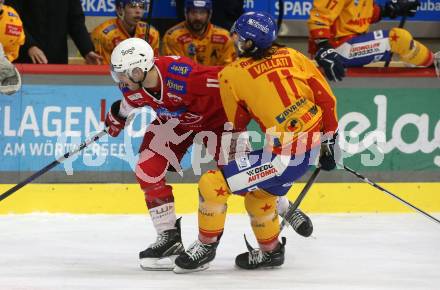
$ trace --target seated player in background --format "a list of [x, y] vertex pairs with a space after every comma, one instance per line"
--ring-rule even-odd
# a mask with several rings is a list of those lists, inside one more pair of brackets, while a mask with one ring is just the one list
[[224, 65], [232, 62], [235, 58], [235, 51], [233, 42], [230, 38], [228, 31], [212, 24], [210, 21], [212, 13], [212, 0], [185, 0], [185, 20], [171, 28], [166, 32], [163, 38], [163, 55], [177, 55], [189, 57], [198, 63], [206, 65]]
[[91, 34], [92, 40], [95, 47], [95, 51], [103, 57], [103, 64], [110, 64], [110, 57], [113, 50], [118, 43], [128, 38], [135, 37], [143, 39], [147, 39], [145, 37], [148, 31], [148, 42], [154, 51], [155, 55], [158, 55], [159, 43], [159, 33], [155, 28], [141, 20], [148, 6], [147, 0], [116, 0], [116, 8], [117, 18], [110, 19], [104, 22], [95, 28]]
[[13, 64], [9, 60], [5, 55], [3, 50], [3, 46], [4, 45], [0, 44], [0, 93], [4, 94], [9, 95], [13, 94], [20, 90], [21, 86], [21, 78], [20, 74]]
[[335, 169], [334, 148], [337, 132], [336, 100], [329, 85], [314, 64], [306, 57], [293, 49], [284, 47], [275, 43], [277, 28], [275, 22], [269, 14], [262, 12], [249, 12], [241, 16], [232, 29], [239, 58], [224, 68], [219, 75], [221, 99], [229, 121], [235, 126], [242, 127], [252, 118], [257, 121], [261, 128], [266, 134], [267, 147], [259, 150], [255, 150], [230, 162], [219, 170], [203, 174], [199, 182], [199, 210], [198, 214], [199, 230], [198, 238], [185, 252], [176, 258], [174, 272], [181, 273], [205, 270], [215, 257], [217, 247], [224, 230], [228, 198], [233, 194], [243, 195], [245, 206], [250, 218], [252, 228], [260, 248], [255, 250], [247, 243], [249, 251], [237, 256], [235, 262], [238, 267], [245, 269], [268, 268], [280, 266], [284, 263], [285, 239], [279, 240], [280, 230], [277, 209], [277, 197], [286, 195], [295, 180], [305, 174], [321, 150], [319, 162], [322, 169], [330, 170]]
[[[145, 196], [145, 200], [154, 226], [157, 232], [157, 241], [139, 254], [141, 267], [146, 270], [172, 270], [174, 266], [174, 258], [184, 251], [180, 230], [180, 222], [176, 220], [173, 189], [166, 181], [166, 171], [180, 171], [180, 161], [193, 143], [198, 132], [214, 133], [216, 139], [213, 146], [207, 146], [208, 151], [213, 155], [216, 161], [223, 160], [220, 164], [226, 164], [228, 156], [222, 157], [229, 154], [220, 151], [220, 141], [227, 120], [221, 101], [217, 75], [222, 68], [217, 66], [202, 66], [185, 57], [173, 56], [162, 56], [154, 58], [153, 51], [147, 42], [138, 38], [130, 38], [120, 43], [114, 50], [111, 56], [112, 73], [123, 94], [123, 99], [114, 103], [107, 115], [105, 123], [111, 136], [117, 136], [125, 126], [127, 117], [134, 108], [147, 106], [156, 112], [157, 118], [147, 128], [140, 150], [140, 155], [136, 170], [136, 177]], [[284, 213], [287, 221], [298, 233], [304, 236], [310, 235], [313, 229], [309, 219], [300, 211], [289, 213], [288, 208], [284, 207], [278, 211]], [[288, 205], [288, 200], [282, 200], [279, 205]], [[210, 141], [203, 139], [204, 144]]]
[[412, 35], [405, 29], [396, 27], [389, 30], [380, 30], [369, 32], [370, 24], [380, 21], [384, 16], [393, 19], [399, 16], [414, 16], [419, 5], [419, 0], [388, 0], [384, 6], [380, 6], [372, 0], [360, 0], [356, 1], [346, 0], [314, 0], [308, 23], [310, 36], [309, 51], [318, 63], [324, 70], [328, 80], [339, 81], [345, 76], [344, 67], [356, 67], [379, 61], [387, 61], [392, 53], [397, 54], [404, 63], [415, 66], [426, 67], [433, 65], [433, 53], [423, 44], [413, 39]]

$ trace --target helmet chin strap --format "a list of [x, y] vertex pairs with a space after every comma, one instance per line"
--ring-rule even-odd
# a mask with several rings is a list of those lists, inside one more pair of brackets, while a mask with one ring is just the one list
[[132, 81], [134, 83], [139, 84], [137, 85], [141, 88], [143, 87], [143, 83], [145, 80], [148, 72], [146, 71], [144, 71], [143, 76], [143, 78], [139, 81], [135, 81], [132, 77], [131, 75], [127, 75], [131, 82]]
[[252, 46], [246, 49], [245, 46], [245, 44], [247, 40], [243, 41], [237, 41], [237, 45], [236, 45], [240, 56], [241, 56], [247, 53], [255, 53], [258, 49], [253, 43]]

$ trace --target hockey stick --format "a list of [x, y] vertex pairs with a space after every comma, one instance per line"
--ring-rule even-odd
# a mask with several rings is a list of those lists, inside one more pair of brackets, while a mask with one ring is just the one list
[[284, 14], [284, 0], [278, 0], [279, 9], [278, 10], [278, 14], [277, 25], [278, 29], [277, 34], [279, 34], [283, 20]]
[[[403, 28], [405, 24], [407, 16], [405, 15], [401, 18], [398, 28]], [[393, 54], [392, 52], [391, 52], [389, 57], [385, 63], [384, 67], [389, 67], [389, 65], [391, 61]]]
[[411, 208], [427, 217], [436, 222], [440, 224], [440, 220], [437, 219], [424, 211], [420, 209], [396, 195], [385, 189], [379, 185], [360, 174], [352, 169], [344, 165], [343, 168], [347, 171], [351, 173], [360, 179], [376, 188], [389, 195], [396, 199], [405, 205]]
[[[321, 168], [319, 167], [317, 167], [309, 178], [306, 184], [296, 199], [291, 207], [291, 208], [295, 209], [299, 207], [300, 204], [311, 187], [316, 180], [321, 170]], [[280, 231], [282, 231], [286, 224], [286, 220], [284, 219], [283, 219], [280, 225]]]
[[71, 151], [66, 153], [43, 168], [26, 179], [20, 182], [10, 189], [0, 195], [0, 202], [17, 191], [18, 190], [34, 180], [50, 170], [70, 157], [76, 154], [86, 148], [91, 144], [97, 141], [103, 136], [107, 134], [107, 128], [95, 135], [91, 138], [81, 143], [79, 147]]

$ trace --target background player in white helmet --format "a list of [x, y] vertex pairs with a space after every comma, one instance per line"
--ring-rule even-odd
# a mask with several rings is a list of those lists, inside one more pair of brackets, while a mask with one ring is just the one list
[[[192, 144], [197, 133], [201, 131], [213, 131], [217, 136], [221, 136], [226, 118], [220, 100], [217, 77], [220, 67], [212, 67], [202, 66], [187, 58], [176, 56], [165, 56], [154, 59], [152, 49], [144, 40], [137, 38], [130, 38], [120, 43], [114, 50], [111, 57], [112, 71], [113, 78], [117, 81], [124, 96], [123, 100], [115, 102], [107, 116], [106, 123], [109, 128], [108, 133], [113, 136], [117, 136], [124, 127], [129, 112], [138, 107], [148, 106], [157, 113], [157, 119], [149, 125], [140, 149], [140, 156], [136, 169], [136, 177], [145, 195], [145, 200], [154, 226], [157, 232], [157, 241], [140, 253], [141, 267], [147, 270], [170, 270], [174, 267], [173, 258], [184, 250], [180, 234], [180, 224], [176, 219], [173, 190], [171, 186], [167, 184], [165, 174], [167, 170], [180, 171], [179, 162]], [[219, 141], [215, 147], [211, 153], [218, 159]], [[155, 148], [157, 144], [164, 141], [162, 149]], [[169, 140], [172, 136], [179, 140]]]
[[[173, 160], [180, 161], [193, 142], [198, 132], [213, 132], [216, 138], [214, 146], [208, 146], [208, 151], [214, 156], [215, 160], [225, 164], [229, 158], [220, 153], [220, 140], [227, 120], [221, 101], [217, 77], [221, 67], [200, 66], [189, 58], [176, 56], [162, 56], [154, 59], [151, 47], [143, 39], [131, 38], [120, 43], [112, 53], [112, 76], [119, 85], [124, 96], [123, 100], [114, 103], [106, 118], [108, 133], [116, 137], [125, 126], [127, 116], [134, 108], [148, 106], [157, 113], [157, 118], [147, 129], [140, 151], [140, 156], [136, 169], [136, 176], [141, 188], [145, 194], [145, 200], [158, 236], [157, 241], [140, 253], [141, 267], [147, 270], [170, 270], [174, 267], [173, 258], [183, 250], [180, 232], [180, 225], [176, 218], [172, 187], [166, 183], [165, 174], [167, 170], [179, 171], [179, 164], [174, 164]], [[299, 234], [306, 236], [310, 235], [313, 227], [304, 220], [288, 220]], [[187, 136], [177, 142], [170, 142], [160, 150], [156, 150], [157, 141], [170, 140], [171, 136], [177, 137]], [[173, 122], [173, 130], [169, 130], [169, 120]], [[239, 132], [245, 128], [236, 128]], [[287, 200], [279, 204], [288, 204]]]

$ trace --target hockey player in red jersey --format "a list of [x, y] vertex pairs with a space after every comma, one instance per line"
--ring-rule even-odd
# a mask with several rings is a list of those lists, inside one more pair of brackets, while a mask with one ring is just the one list
[[[223, 67], [211, 67], [199, 65], [189, 58], [176, 56], [165, 56], [154, 58], [153, 50], [143, 39], [131, 38], [119, 43], [111, 54], [112, 75], [123, 93], [123, 99], [115, 102], [108, 113], [105, 121], [110, 136], [117, 136], [124, 127], [128, 116], [133, 109], [145, 106], [152, 108], [157, 114], [156, 120], [148, 126], [140, 150], [140, 155], [136, 170], [136, 176], [141, 188], [145, 194], [145, 200], [154, 226], [158, 234], [157, 241], [140, 253], [141, 267], [146, 270], [172, 270], [174, 266], [174, 258], [184, 251], [181, 239], [179, 222], [176, 218], [172, 187], [166, 183], [165, 174], [168, 170], [180, 171], [179, 162], [197, 137], [206, 132], [215, 134], [215, 146], [207, 146], [210, 152], [220, 164], [228, 158], [227, 153], [220, 154], [220, 140], [227, 120], [221, 101], [217, 74]], [[300, 235], [309, 236], [313, 228], [308, 217], [303, 214], [301, 220], [287, 220]], [[288, 199], [281, 199], [279, 212], [287, 215]], [[203, 138], [204, 144], [210, 141]]]

